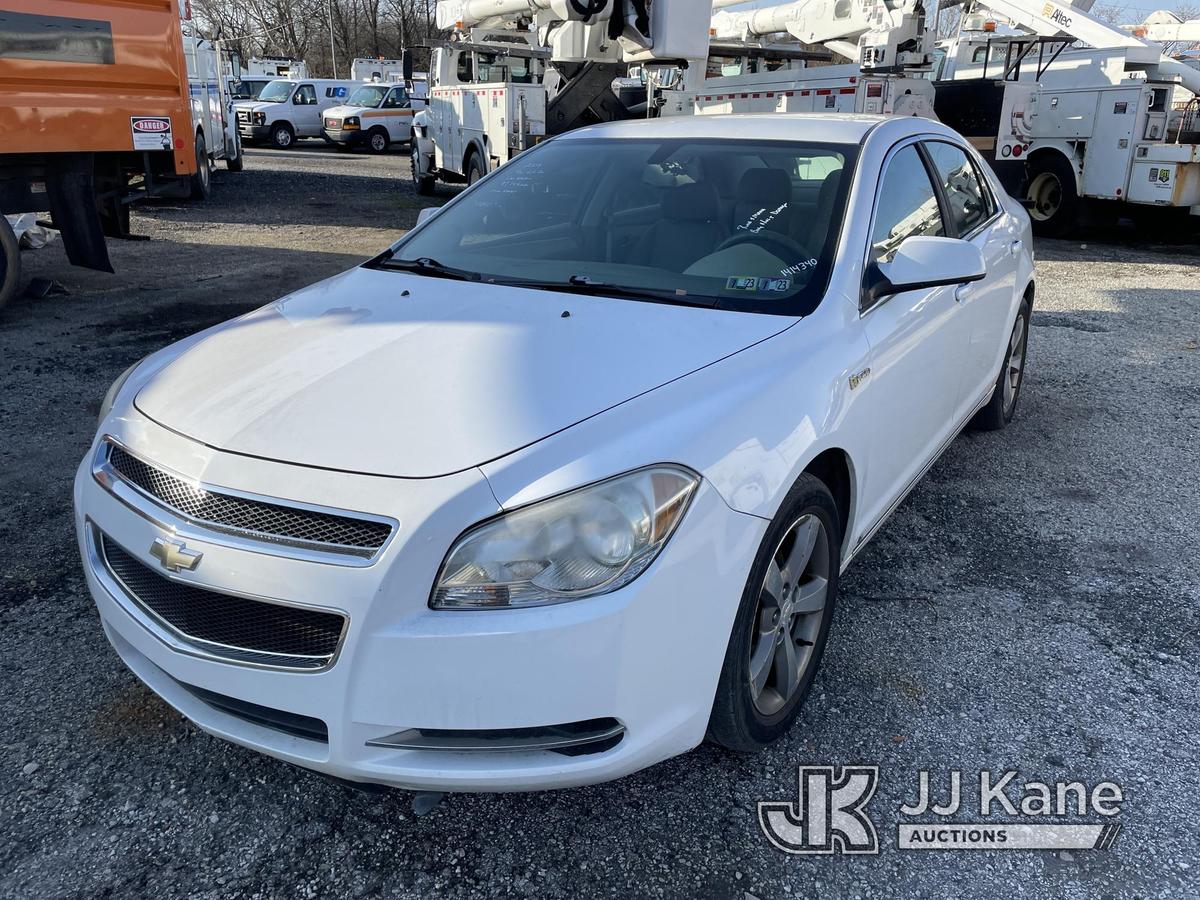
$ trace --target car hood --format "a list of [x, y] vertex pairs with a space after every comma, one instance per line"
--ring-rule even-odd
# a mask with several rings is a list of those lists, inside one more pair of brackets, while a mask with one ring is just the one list
[[430, 477], [459, 471], [504, 455], [774, 335], [789, 326], [794, 319], [455, 281], [358, 267], [218, 327], [186, 347], [139, 389], [134, 403], [143, 414], [169, 428], [218, 449], [316, 467], [401, 477]]
[[339, 118], [351, 115], [359, 115], [371, 108], [347, 105], [339, 105], [325, 110], [322, 115], [325, 117], [335, 117]]

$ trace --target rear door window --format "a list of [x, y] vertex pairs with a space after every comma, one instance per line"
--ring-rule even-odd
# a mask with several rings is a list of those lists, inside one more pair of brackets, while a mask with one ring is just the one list
[[924, 144], [945, 193], [950, 214], [959, 236], [967, 236], [991, 217], [990, 198], [982, 184], [977, 170], [965, 151], [959, 147], [943, 141], [929, 141]]

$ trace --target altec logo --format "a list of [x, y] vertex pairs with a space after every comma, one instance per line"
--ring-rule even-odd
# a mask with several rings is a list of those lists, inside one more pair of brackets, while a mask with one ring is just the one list
[[1043, 8], [1043, 16], [1050, 21], [1060, 26], [1065, 30], [1070, 29], [1072, 22], [1072, 18], [1061, 9], [1050, 3], [1046, 3]]
[[795, 854], [878, 854], [879, 846], [875, 825], [865, 811], [878, 786], [879, 770], [878, 766], [800, 766], [798, 774], [798, 802], [759, 802], [758, 809], [760, 828], [771, 843], [784, 852]]

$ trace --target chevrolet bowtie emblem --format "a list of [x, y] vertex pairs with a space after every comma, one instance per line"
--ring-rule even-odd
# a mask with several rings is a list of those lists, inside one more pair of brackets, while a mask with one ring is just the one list
[[187, 549], [184, 543], [160, 538], [156, 538], [150, 549], [151, 555], [158, 559], [163, 567], [171, 572], [178, 572], [182, 570], [194, 570], [200, 561], [203, 554], [197, 551]]

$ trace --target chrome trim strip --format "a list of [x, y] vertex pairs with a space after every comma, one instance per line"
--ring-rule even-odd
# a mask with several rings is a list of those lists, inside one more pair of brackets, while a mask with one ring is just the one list
[[[100, 486], [127, 506], [157, 526], [172, 532], [177, 530], [172, 524], [156, 516], [147, 506], [225, 538], [206, 535], [202, 539], [238, 549], [328, 564], [362, 567], [374, 564], [390, 545], [399, 529], [399, 520], [389, 517], [277, 498], [201, 482], [161, 464], [147, 460], [110, 435], [104, 435], [98, 443], [92, 463], [92, 476]], [[165, 502], [124, 477], [108, 460], [109, 446], [119, 448], [144, 464], [206, 492], [282, 507], [378, 523], [390, 527], [389, 535], [377, 549], [362, 548], [304, 540], [241, 528], [190, 516]]]
[[455, 739], [440, 735], [435, 737], [426, 736], [420, 729], [408, 729], [383, 737], [366, 741], [367, 746], [395, 749], [458, 752], [499, 752], [546, 751], [579, 747], [612, 739], [624, 735], [625, 727], [618, 723], [606, 729], [584, 735], [554, 737], [550, 736], [522, 738], [516, 736], [503, 740], [490, 741], [485, 738], [476, 738], [480, 742], [474, 746], [470, 744], [472, 732], [466, 731], [461, 739]]
[[[330, 670], [339, 658], [350, 624], [350, 617], [344, 610], [298, 603], [242, 592], [232, 591], [161, 573], [161, 577], [192, 587], [232, 597], [265, 603], [332, 614], [341, 617], [343, 625], [333, 652], [329, 657], [300, 654], [282, 654], [208, 641], [188, 635], [157, 615], [154, 611], [141, 603], [137, 597], [111, 569], [101, 547], [103, 533], [94, 521], [87, 517], [84, 529], [88, 562], [91, 572], [109, 595], [139, 625], [172, 651], [218, 663], [301, 674], [316, 674]], [[322, 666], [302, 667], [254, 661], [220, 653], [221, 648], [240, 655], [300, 659], [328, 659]], [[122, 547], [132, 557], [141, 561], [138, 555]]]

